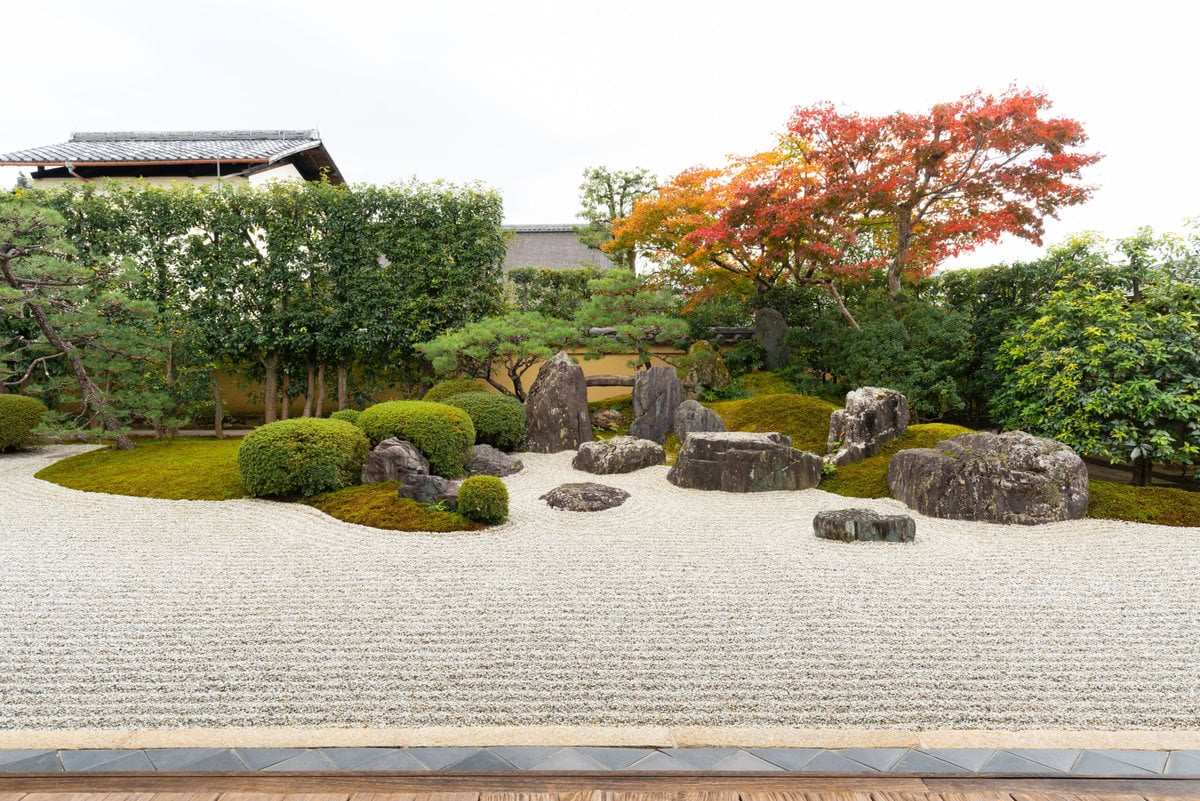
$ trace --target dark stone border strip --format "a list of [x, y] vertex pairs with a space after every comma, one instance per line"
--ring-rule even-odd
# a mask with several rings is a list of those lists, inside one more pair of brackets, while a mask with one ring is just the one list
[[840, 773], [863, 775], [908, 774], [962, 776], [1200, 778], [1200, 750], [955, 749], [853, 748], [848, 749], [555, 747], [296, 748], [160, 748], [156, 749], [0, 750], [0, 773], [204, 771], [236, 772], [289, 771], [681, 771]]

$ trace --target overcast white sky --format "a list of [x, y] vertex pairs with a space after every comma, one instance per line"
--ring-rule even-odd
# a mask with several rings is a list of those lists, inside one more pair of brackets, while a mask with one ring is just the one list
[[[578, 185], [585, 166], [647, 167], [664, 179], [687, 167], [769, 147], [794, 107], [827, 99], [862, 113], [917, 110], [978, 88], [999, 92], [1011, 83], [1048, 92], [1057, 112], [1084, 121], [1093, 149], [1107, 156], [1088, 176], [1100, 188], [1093, 200], [1048, 223], [1047, 243], [1084, 229], [1121, 237], [1142, 224], [1177, 231], [1185, 218], [1200, 215], [1200, 159], [1195, 157], [1200, 108], [1195, 92], [1198, 4], [1152, 0], [1118, 4], [1013, 0], [998, 3], [744, 0], [719, 2], [549, 2], [289, 0], [285, 2], [83, 2], [0, 0], [3, 111], [0, 115], [0, 152], [63, 141], [74, 130], [317, 128], [348, 181], [381, 183], [409, 178], [479, 181], [501, 191], [509, 223], [573, 222], [578, 206]], [[1040, 249], [1019, 242], [984, 248], [958, 263], [976, 265], [1036, 256]], [[17, 171], [0, 167], [0, 185], [11, 186]]]

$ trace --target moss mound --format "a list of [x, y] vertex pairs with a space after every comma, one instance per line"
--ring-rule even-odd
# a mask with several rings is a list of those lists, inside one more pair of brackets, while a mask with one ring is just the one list
[[18, 448], [31, 443], [31, 430], [39, 424], [47, 408], [41, 401], [27, 396], [7, 394], [0, 394], [0, 452]]
[[1200, 493], [1165, 487], [1152, 486], [1144, 487], [1092, 479], [1089, 483], [1090, 498], [1087, 517], [1186, 527], [1200, 527]]
[[429, 459], [433, 473], [448, 478], [457, 478], [465, 475], [476, 433], [470, 417], [464, 410], [446, 404], [421, 401], [391, 401], [372, 406], [362, 412], [356, 424], [368, 435], [372, 446], [394, 436], [411, 442]]
[[743, 390], [753, 396], [761, 396], [779, 394], [795, 394], [797, 390], [794, 384], [789, 380], [771, 371], [757, 371], [742, 375], [738, 380]]
[[891, 458], [900, 450], [932, 447], [941, 441], [965, 433], [971, 433], [971, 429], [949, 424], [918, 424], [909, 426], [905, 434], [885, 444], [878, 453], [861, 461], [837, 469], [835, 473], [824, 478], [819, 489], [848, 497], [869, 498], [880, 498], [891, 497], [887, 482], [887, 473]]
[[837, 407], [826, 401], [808, 396], [789, 394], [774, 394], [740, 400], [718, 402], [706, 404], [720, 415], [730, 431], [764, 432], [779, 432], [791, 437], [794, 447], [822, 455], [826, 449], [830, 416]]
[[427, 402], [443, 402], [449, 398], [460, 394], [486, 391], [487, 387], [484, 383], [473, 379], [455, 379], [440, 382], [431, 387], [421, 399]]
[[357, 484], [370, 449], [366, 437], [360, 429], [346, 421], [314, 418], [300, 418], [274, 422], [257, 428], [244, 438], [237, 453], [238, 470], [246, 491], [255, 497], [305, 497]]
[[617, 395], [603, 400], [588, 402], [589, 412], [594, 412], [606, 409], [613, 409], [632, 418], [633, 411], [633, 401], [632, 394], [627, 394]]
[[105, 449], [92, 451], [58, 461], [37, 473], [37, 478], [76, 490], [142, 497], [176, 500], [226, 500], [244, 497], [245, 493], [238, 474], [237, 457], [240, 439], [221, 440], [190, 438], [136, 442], [134, 449], [124, 451]]
[[329, 416], [329, 419], [344, 421], [355, 425], [362, 411], [351, 409], [346, 409], [332, 412]]
[[475, 531], [484, 527], [456, 513], [437, 510], [427, 505], [397, 496], [397, 482], [383, 482], [374, 484], [354, 486], [308, 498], [303, 502], [341, 521], [381, 529], [399, 531], [436, 532]]
[[476, 432], [476, 443], [488, 444], [503, 451], [514, 451], [519, 449], [524, 441], [526, 432], [526, 415], [524, 405], [515, 398], [497, 393], [485, 392], [468, 392], [447, 398], [444, 403], [462, 409], [470, 416]]
[[509, 512], [509, 498], [506, 486], [499, 478], [492, 476], [474, 476], [465, 480], [460, 487], [457, 497], [457, 512], [470, 520], [485, 524], [498, 524], [507, 521]]

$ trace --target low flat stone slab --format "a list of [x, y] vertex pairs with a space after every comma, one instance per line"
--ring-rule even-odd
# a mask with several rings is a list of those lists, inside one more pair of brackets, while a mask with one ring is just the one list
[[818, 512], [813, 521], [814, 533], [818, 538], [847, 542], [862, 541], [911, 542], [915, 541], [915, 521], [909, 515], [881, 515], [869, 509], [860, 508]]
[[630, 497], [629, 493], [618, 488], [591, 482], [563, 484], [539, 498], [554, 508], [568, 511], [585, 512], [601, 511], [619, 506]]
[[571, 465], [577, 470], [597, 474], [627, 473], [661, 464], [665, 461], [665, 451], [661, 445], [650, 440], [627, 436], [619, 436], [608, 439], [582, 443]]
[[684, 488], [733, 492], [752, 492], [806, 489], [817, 486], [821, 477], [821, 459], [817, 455], [793, 448], [789, 437], [778, 433], [720, 432], [696, 432], [689, 434], [667, 478], [672, 484]]

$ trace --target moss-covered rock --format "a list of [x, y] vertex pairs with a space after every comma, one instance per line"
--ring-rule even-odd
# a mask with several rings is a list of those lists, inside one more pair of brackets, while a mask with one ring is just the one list
[[830, 417], [836, 406], [826, 401], [808, 396], [788, 394], [775, 394], [739, 400], [706, 404], [722, 417], [728, 430], [760, 433], [779, 432], [791, 438], [793, 447], [822, 455], [826, 449]]
[[367, 438], [360, 429], [345, 421], [309, 418], [300, 418], [271, 423], [257, 428], [244, 438], [237, 452], [238, 471], [245, 490], [255, 497], [305, 497], [357, 484], [369, 451]]
[[422, 401], [391, 401], [368, 407], [358, 418], [357, 425], [367, 434], [372, 446], [393, 437], [413, 443], [429, 459], [432, 472], [446, 478], [458, 478], [466, 475], [466, 465], [470, 459], [475, 441], [475, 429], [470, 417], [463, 409], [445, 404]]
[[423, 532], [478, 531], [482, 526], [456, 513], [441, 510], [397, 495], [397, 482], [383, 482], [374, 484], [355, 486], [309, 498], [303, 502], [339, 520], [346, 522], [385, 530]]
[[39, 424], [47, 408], [42, 402], [34, 398], [22, 395], [0, 394], [0, 452], [18, 448], [31, 443], [31, 430]]
[[497, 393], [485, 392], [468, 392], [447, 398], [444, 403], [464, 410], [470, 417], [476, 431], [476, 443], [489, 445], [503, 451], [514, 451], [520, 448], [525, 438], [526, 428], [526, 415], [524, 405], [515, 398]]
[[468, 519], [488, 525], [503, 523], [508, 519], [509, 507], [509, 498], [506, 486], [500, 479], [492, 476], [474, 476], [465, 480], [459, 488], [457, 498], [457, 512]]

